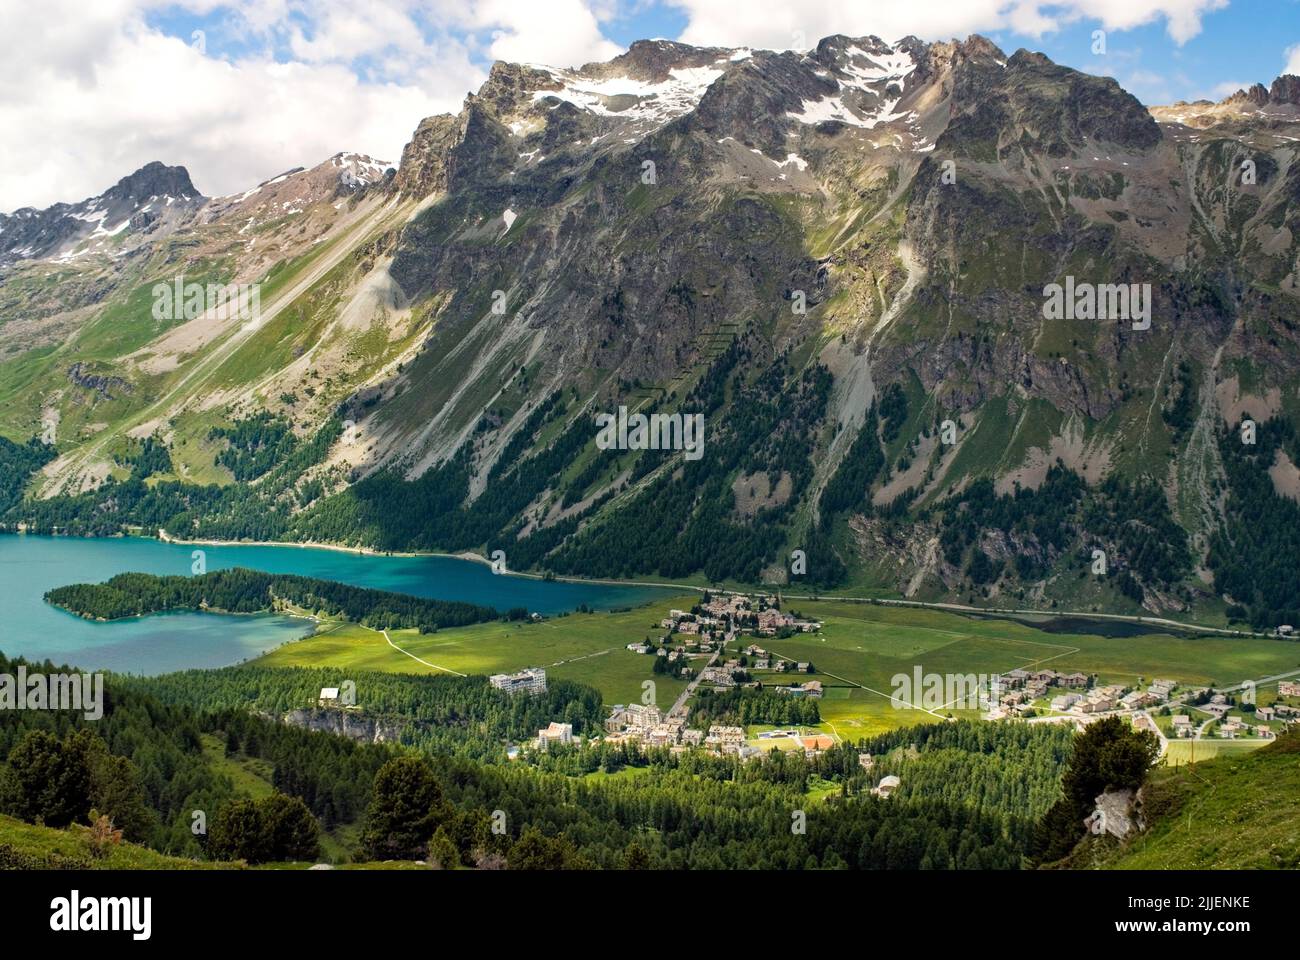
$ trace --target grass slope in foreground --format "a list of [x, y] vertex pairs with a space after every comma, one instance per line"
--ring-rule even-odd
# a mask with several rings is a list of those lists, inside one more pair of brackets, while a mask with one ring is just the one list
[[102, 854], [92, 853], [93, 846], [89, 841], [90, 828], [81, 825], [65, 830], [30, 824], [0, 813], [0, 870], [31, 869], [64, 869], [87, 870], [150, 869], [154, 870], [205, 869], [239, 866], [234, 864], [203, 862], [182, 857], [170, 856], [130, 842], [105, 845]]
[[1226, 755], [1189, 766], [1154, 768], [1143, 792], [1143, 810], [1148, 822], [1147, 831], [1124, 847], [1110, 840], [1088, 840], [1078, 849], [1068, 865], [1120, 869], [1300, 869], [1300, 730], [1293, 730], [1264, 747], [1246, 754]]

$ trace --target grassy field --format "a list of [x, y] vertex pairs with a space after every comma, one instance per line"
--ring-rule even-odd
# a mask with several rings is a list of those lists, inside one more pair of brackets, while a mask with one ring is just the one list
[[1241, 756], [1266, 745], [1272, 741], [1262, 739], [1230, 740], [1205, 739], [1193, 742], [1186, 740], [1171, 740], [1164, 756], [1166, 765], [1172, 767], [1179, 766], [1194, 762], [1198, 764], [1202, 762], [1221, 757]]
[[438, 673], [437, 667], [465, 674], [489, 674], [514, 671], [529, 666], [543, 666], [550, 677], [581, 681], [599, 689], [607, 703], [641, 701], [643, 681], [654, 680], [657, 704], [666, 709], [686, 686], [682, 680], [652, 675], [654, 657], [628, 652], [625, 645], [662, 634], [658, 621], [671, 608], [691, 605], [693, 597], [675, 597], [623, 612], [576, 613], [536, 623], [494, 621], [422, 635], [413, 630], [390, 631], [392, 641], [412, 656], [391, 648], [380, 633], [352, 624], [322, 624], [316, 635], [282, 646], [256, 661], [260, 666], [320, 666], [414, 673]]

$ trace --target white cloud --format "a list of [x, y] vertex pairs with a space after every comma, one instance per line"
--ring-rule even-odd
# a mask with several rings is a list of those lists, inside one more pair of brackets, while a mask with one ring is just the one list
[[743, 45], [781, 49], [809, 46], [829, 34], [876, 35], [891, 40], [910, 34], [928, 40], [963, 38], [972, 33], [1006, 29], [1036, 37], [1084, 17], [1100, 21], [1103, 28], [1117, 30], [1128, 29], [1163, 19], [1170, 37], [1180, 45], [1200, 32], [1202, 15], [1227, 6], [1227, 0], [1012, 0], [926, 0], [922, 3], [863, 3], [858, 0], [828, 0], [815, 4], [800, 5], [781, 0], [752, 0], [744, 5], [745, 17], [736, 17], [735, 0], [669, 0], [688, 14], [689, 21], [681, 37], [684, 42], [732, 46]]
[[1284, 52], [1286, 59], [1286, 64], [1282, 71], [1283, 74], [1300, 75], [1300, 44], [1296, 44], [1287, 48]]
[[[587, 62], [606, 60], [622, 52], [623, 48], [603, 37], [593, 4], [579, 0], [480, 0], [468, 3], [462, 0], [451, 0], [451, 6], [459, 9], [458, 22], [471, 30], [490, 30], [492, 37], [488, 52], [493, 59], [515, 62], [531, 62], [557, 66], [577, 66]], [[610, 8], [598, 7], [601, 16], [609, 17]]]
[[1254, 82], [1238, 81], [1225, 81], [1214, 84], [1211, 88], [1206, 99], [1222, 100], [1238, 91], [1248, 89]]
[[[6, 3], [0, 28], [0, 210], [78, 200], [98, 193], [150, 160], [187, 166], [197, 189], [209, 195], [232, 194], [293, 166], [311, 166], [342, 150], [355, 150], [394, 162], [421, 118], [437, 113], [458, 111], [465, 95], [486, 79], [484, 56], [565, 64], [611, 57], [622, 50], [602, 36], [598, 15], [583, 0], [371, 0], [359, 6], [313, 0], [44, 0], [39, 3]], [[202, 17], [207, 37], [206, 55], [184, 39], [163, 35], [146, 17], [164, 8]], [[596, 4], [602, 18], [610, 16], [608, 5]]]

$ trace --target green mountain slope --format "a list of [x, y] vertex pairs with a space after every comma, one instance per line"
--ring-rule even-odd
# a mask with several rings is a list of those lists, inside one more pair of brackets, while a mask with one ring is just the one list
[[1222, 757], [1187, 766], [1155, 769], [1143, 791], [1142, 815], [1148, 820], [1146, 831], [1123, 847], [1111, 839], [1086, 841], [1072, 858], [1071, 865], [1115, 869], [1297, 869], [1300, 859], [1300, 731], [1291, 731], [1266, 747], [1237, 756]]
[[[509, 567], [578, 575], [780, 584], [1003, 605], [1182, 614], [1267, 627], [1300, 619], [1300, 579], [1276, 563], [1300, 546], [1300, 444], [1295, 435], [1300, 333], [1294, 322], [1300, 181], [1294, 105], [1227, 100], [1213, 109], [1146, 110], [1112, 79], [1081, 74], [1024, 50], [1008, 55], [980, 36], [947, 44], [830, 36], [806, 55], [640, 42], [612, 61], [571, 70], [500, 63], [458, 114], [423, 120], [393, 174], [358, 176], [375, 165], [347, 155], [213, 202], [153, 235], [126, 228], [117, 256], [98, 248], [0, 264], [0, 431], [18, 443], [50, 433], [59, 456], [46, 464], [12, 456], [3, 485], [28, 493], [0, 519], [11, 528], [105, 534], [135, 527], [190, 538], [326, 541], [393, 549], [504, 551]], [[261, 283], [261, 319], [151, 319], [154, 284], [178, 277]], [[596, 417], [619, 412], [701, 417], [702, 445], [691, 451], [601, 445]], [[1061, 318], [1045, 309], [1052, 284], [1087, 293]], [[1261, 424], [1261, 444], [1238, 443], [1243, 417]]]

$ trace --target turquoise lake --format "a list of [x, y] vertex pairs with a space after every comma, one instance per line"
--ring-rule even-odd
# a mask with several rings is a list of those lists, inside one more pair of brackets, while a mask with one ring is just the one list
[[504, 610], [521, 606], [544, 615], [570, 611], [583, 604], [599, 610], [637, 605], [664, 593], [656, 588], [547, 581], [495, 574], [484, 564], [448, 557], [395, 557], [363, 555], [333, 550], [279, 546], [171, 544], [144, 538], [94, 539], [0, 535], [0, 651], [7, 655], [50, 660], [92, 670], [100, 669], [149, 675], [190, 668], [226, 666], [251, 658], [310, 632], [310, 625], [300, 619], [277, 616], [238, 616], [198, 613], [163, 614], [105, 624], [83, 620], [44, 603], [43, 594], [52, 587], [81, 582], [101, 582], [123, 571], [189, 576], [194, 550], [203, 550], [208, 571], [239, 566], [275, 573], [291, 573], [433, 598], [478, 603]]

